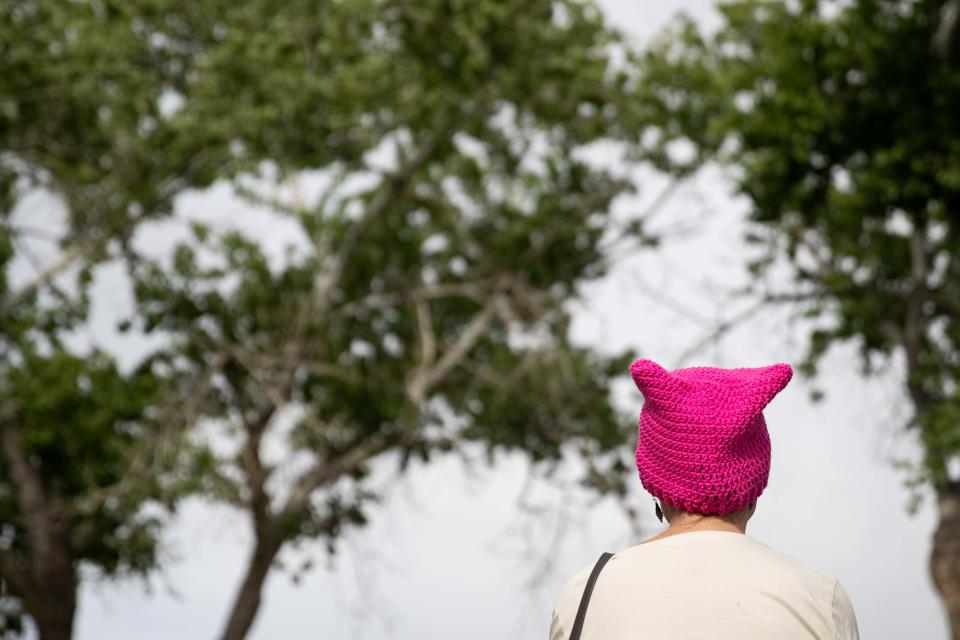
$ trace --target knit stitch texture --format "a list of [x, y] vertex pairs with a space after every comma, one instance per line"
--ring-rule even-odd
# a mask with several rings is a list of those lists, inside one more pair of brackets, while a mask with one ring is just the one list
[[686, 511], [722, 515], [737, 511], [758, 497], [767, 486], [771, 456], [770, 440], [762, 410], [790, 381], [793, 371], [789, 364], [779, 363], [767, 366], [734, 368], [692, 367], [668, 371], [650, 359], [637, 359], [630, 367], [632, 378], [645, 398], [639, 421], [636, 461], [641, 483], [648, 492], [676, 508]]

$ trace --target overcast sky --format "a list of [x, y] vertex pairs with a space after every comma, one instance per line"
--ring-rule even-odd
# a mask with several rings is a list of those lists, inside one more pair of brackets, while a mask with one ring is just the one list
[[[290, 567], [310, 557], [318, 564], [297, 585], [281, 570], [271, 574], [252, 639], [290, 638], [483, 639], [495, 637], [541, 640], [547, 636], [552, 601], [564, 579], [606, 550], [615, 551], [657, 533], [662, 527], [653, 516], [653, 500], [636, 482], [636, 500], [646, 520], [639, 540], [615, 505], [607, 500], [588, 508], [583, 495], [563, 488], [563, 482], [530, 481], [523, 459], [505, 457], [493, 468], [449, 458], [398, 480], [386, 464], [374, 475], [388, 496], [369, 527], [344, 539], [343, 552], [330, 564], [320, 544], [283, 555]], [[772, 472], [747, 533], [764, 543], [834, 573], [851, 596], [863, 638], [947, 639], [946, 622], [926, 569], [935, 517], [928, 497], [915, 517], [907, 515], [903, 475], [890, 466], [890, 456], [916, 457], [916, 445], [898, 432], [907, 414], [900, 384], [902, 361], [885, 377], [866, 382], [859, 377], [854, 349], [841, 348], [827, 356], [818, 384], [828, 393], [822, 404], [811, 404], [805, 382], [797, 375], [764, 411], [772, 439]], [[711, 169], [681, 188], [656, 216], [657, 228], [669, 229], [682, 222], [703, 219], [699, 232], [669, 241], [662, 250], [625, 259], [607, 278], [587, 288], [584, 302], [576, 306], [575, 339], [611, 351], [627, 347], [670, 368], [697, 364], [730, 367], [799, 361], [804, 327], [786, 325], [783, 312], [762, 314], [689, 362], [677, 363], [681, 353], [703, 335], [712, 320], [728, 317], [741, 307], [720, 307], [721, 293], [743, 281], [742, 217], [746, 204], [729, 196], [722, 174]], [[210, 640], [218, 635], [245, 562], [250, 533], [245, 519], [227, 510], [189, 502], [169, 537], [170, 562], [148, 591], [136, 583], [86, 585], [81, 592], [78, 640]], [[718, 23], [709, 2], [607, 2], [602, 3], [611, 22], [645, 39], [683, 7], [711, 28]], [[128, 303], [129, 295], [108, 269], [99, 276], [92, 339], [110, 342], [133, 357], [145, 345], [118, 342], [111, 329], [116, 310]], [[205, 210], [222, 224], [264, 229], [267, 219], [216, 191], [183, 199], [179, 211]], [[639, 199], [618, 202], [624, 216], [653, 200], [665, 184], [659, 176], [643, 174]], [[615, 392], [639, 413], [641, 398], [626, 370]], [[177, 226], [158, 226], [151, 241], [168, 246], [180, 235]], [[532, 518], [520, 504], [544, 507], [550, 518]]]

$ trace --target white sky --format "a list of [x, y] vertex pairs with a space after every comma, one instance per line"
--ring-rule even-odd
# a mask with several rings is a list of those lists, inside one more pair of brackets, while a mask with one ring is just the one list
[[[510, 638], [538, 640], [546, 637], [552, 600], [565, 578], [606, 550], [615, 551], [656, 533], [662, 526], [654, 519], [652, 498], [636, 483], [636, 498], [646, 519], [644, 536], [637, 540], [615, 506], [606, 499], [588, 510], [581, 495], [536, 480], [529, 486], [524, 461], [508, 457], [492, 468], [449, 459], [416, 470], [400, 482], [384, 467], [375, 474], [388, 496], [369, 527], [344, 539], [343, 552], [329, 565], [319, 543], [283, 556], [292, 566], [310, 556], [318, 563], [296, 586], [282, 570], [271, 574], [252, 638], [380, 638], [396, 640]], [[778, 549], [836, 574], [852, 599], [863, 638], [947, 638], [945, 620], [926, 568], [935, 517], [928, 498], [914, 518], [904, 511], [908, 495], [887, 457], [916, 455], [912, 442], [898, 435], [907, 408], [899, 385], [901, 362], [886, 377], [866, 382], [859, 377], [854, 349], [845, 348], [829, 354], [817, 385], [828, 392], [822, 404], [812, 405], [798, 374], [765, 411], [773, 446], [772, 476], [746, 533]], [[585, 302], [576, 308], [576, 339], [607, 349], [628, 347], [667, 366], [758, 366], [780, 361], [797, 362], [802, 354], [803, 328], [786, 326], [782, 313], [763, 314], [690, 362], [676, 364], [677, 357], [706, 331], [702, 318], [730, 317], [735, 308], [719, 307], [720, 292], [742, 283], [741, 218], [746, 203], [730, 198], [719, 173], [711, 170], [680, 190], [655, 218], [663, 229], [711, 212], [697, 233], [667, 243], [662, 250], [629, 258], [604, 280], [588, 287]], [[247, 557], [249, 532], [246, 520], [229, 510], [189, 503], [170, 534], [168, 567], [149, 592], [136, 582], [84, 586], [77, 626], [79, 640], [210, 640], [218, 635]], [[711, 29], [717, 23], [709, 1], [647, 3], [602, 1], [611, 22], [646, 39], [678, 9], [688, 9]], [[145, 345], [119, 342], [109, 326], [130, 298], [108, 271], [98, 281], [96, 316], [89, 335], [134, 354]], [[267, 220], [216, 192], [182, 200], [181, 210], [204, 207], [218, 219], [261, 229]], [[547, 508], [552, 520], [525, 517], [517, 506], [526, 485], [528, 501]], [[643, 176], [639, 205], [652, 201], [664, 184], [658, 176]], [[626, 371], [617, 392], [639, 411], [641, 399]], [[168, 246], [176, 235], [172, 227], [159, 227], [153, 239]], [[638, 202], [623, 202], [620, 213], [636, 210]], [[654, 300], [665, 295], [677, 304], [670, 306]]]

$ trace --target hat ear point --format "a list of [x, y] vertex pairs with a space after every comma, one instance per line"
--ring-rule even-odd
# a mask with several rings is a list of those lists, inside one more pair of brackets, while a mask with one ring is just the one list
[[658, 364], [652, 360], [644, 358], [634, 360], [630, 367], [631, 376], [638, 388], [642, 391], [644, 384], [650, 380], [663, 375], [666, 371]]
[[777, 384], [778, 390], [782, 390], [789, 382], [792, 378], [793, 374], [793, 369], [791, 365], [786, 363], [778, 363], [771, 366], [773, 378]]
[[754, 399], [756, 412], [760, 412], [784, 389], [791, 379], [793, 374], [793, 369], [789, 364], [783, 363], [778, 363], [764, 367], [764, 382], [759, 389], [759, 393]]

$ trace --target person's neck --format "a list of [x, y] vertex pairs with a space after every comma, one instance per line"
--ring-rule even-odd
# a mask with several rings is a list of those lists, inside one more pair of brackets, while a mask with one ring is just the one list
[[677, 514], [671, 521], [668, 528], [646, 541], [650, 541], [678, 534], [696, 531], [727, 531], [745, 534], [746, 524], [730, 518], [721, 516], [683, 515]]

